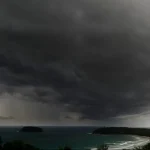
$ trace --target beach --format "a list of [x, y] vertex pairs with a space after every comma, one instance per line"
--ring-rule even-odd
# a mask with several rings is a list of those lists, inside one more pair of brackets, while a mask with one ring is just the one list
[[[116, 144], [115, 142], [112, 146], [111, 144], [108, 149], [111, 150], [116, 150], [131, 149], [135, 147], [142, 146], [143, 146], [149, 143], [150, 142], [150, 138], [149, 137], [141, 136], [132, 136], [137, 140], [133, 141], [129, 141]], [[97, 150], [97, 148], [91, 148], [91, 150]]]

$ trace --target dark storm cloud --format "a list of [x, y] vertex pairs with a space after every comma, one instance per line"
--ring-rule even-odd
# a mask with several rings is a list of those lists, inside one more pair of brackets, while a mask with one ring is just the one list
[[[149, 28], [143, 20], [144, 13], [140, 14], [138, 20], [136, 16], [137, 14], [132, 11], [138, 9], [136, 1], [134, 6], [128, 1], [123, 1], [119, 3], [117, 0], [113, 2], [107, 1], [80, 1], [71, 1], [47, 0], [35, 2], [34, 0], [30, 1], [14, 1], [6, 0], [0, 2], [2, 15], [0, 18], [3, 22], [0, 26], [0, 83], [1, 103], [6, 109], [2, 110], [2, 114], [7, 115], [13, 114], [16, 120], [29, 122], [33, 119], [35, 122], [62, 121], [75, 120], [80, 122], [90, 120], [104, 120], [114, 118], [118, 116], [124, 116], [133, 115], [142, 112], [145, 106], [149, 104], [149, 85], [150, 71], [149, 67], [150, 63], [148, 59], [150, 55], [149, 48], [149, 34], [143, 31]], [[11, 105], [11, 101], [17, 102], [24, 110], [17, 110], [21, 113], [18, 115], [15, 105]], [[34, 107], [33, 112], [29, 105]], [[7, 103], [9, 104], [9, 111]]]

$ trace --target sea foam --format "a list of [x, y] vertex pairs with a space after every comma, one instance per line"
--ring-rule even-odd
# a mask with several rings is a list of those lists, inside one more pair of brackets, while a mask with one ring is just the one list
[[[127, 149], [131, 149], [138, 146], [143, 146], [150, 142], [150, 139], [147, 137], [143, 137], [135, 136], [133, 137], [137, 140], [133, 141], [120, 142], [116, 143], [105, 143], [109, 145], [109, 150], [118, 150]], [[97, 148], [91, 148], [91, 150], [97, 150]]]

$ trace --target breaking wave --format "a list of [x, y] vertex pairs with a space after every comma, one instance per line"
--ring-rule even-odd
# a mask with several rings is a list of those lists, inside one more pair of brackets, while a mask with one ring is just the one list
[[[145, 145], [150, 142], [150, 138], [149, 137], [145, 137], [133, 136], [134, 139], [135, 137], [135, 141], [124, 141], [126, 142], [119, 141], [116, 143], [105, 143], [109, 146], [109, 150], [116, 150], [129, 149], [133, 148], [137, 146], [141, 146]], [[97, 150], [97, 148], [91, 148], [91, 150]]]

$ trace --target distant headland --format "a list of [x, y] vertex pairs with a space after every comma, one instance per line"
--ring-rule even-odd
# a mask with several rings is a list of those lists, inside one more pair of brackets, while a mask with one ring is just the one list
[[93, 131], [93, 134], [122, 134], [131, 135], [146, 136], [150, 137], [150, 129], [146, 128], [136, 128], [122, 127], [103, 127], [99, 128]]
[[21, 128], [19, 132], [43, 132], [43, 129], [39, 127], [31, 126], [25, 126], [27, 127], [23, 127], [22, 130]]

